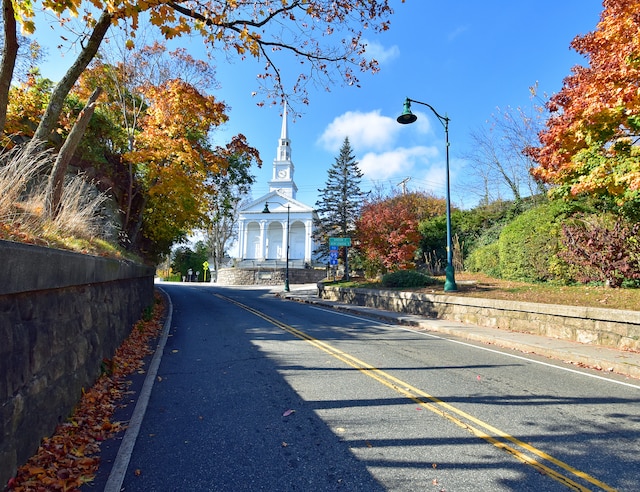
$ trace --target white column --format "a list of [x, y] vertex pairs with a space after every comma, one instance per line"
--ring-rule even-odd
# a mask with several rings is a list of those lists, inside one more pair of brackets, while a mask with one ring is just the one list
[[242, 260], [242, 259], [246, 258], [246, 232], [245, 223], [244, 219], [239, 219], [238, 224], [238, 259]]
[[260, 258], [258, 258], [262, 260], [266, 259], [266, 244], [267, 238], [265, 232], [267, 221], [265, 220], [261, 220], [260, 223]]
[[313, 220], [306, 220], [305, 223], [305, 262], [309, 262], [311, 264], [313, 244], [312, 235]]

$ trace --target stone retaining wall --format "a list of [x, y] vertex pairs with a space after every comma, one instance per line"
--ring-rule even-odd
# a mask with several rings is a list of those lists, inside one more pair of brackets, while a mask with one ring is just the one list
[[[263, 285], [272, 286], [284, 284], [286, 272], [284, 268], [257, 268], [231, 268], [219, 269], [216, 282], [220, 285]], [[315, 283], [326, 278], [326, 270], [322, 269], [289, 268], [289, 278], [290, 284], [296, 284]]]
[[83, 388], [89, 388], [100, 374], [101, 363], [104, 358], [111, 358], [145, 308], [153, 303], [154, 269], [136, 264], [4, 241], [0, 241], [0, 263], [4, 266], [0, 294], [0, 484], [4, 484], [37, 449], [42, 438], [52, 434], [57, 424], [65, 420], [79, 400]]
[[514, 302], [490, 299], [465, 297], [451, 295], [429, 294], [383, 290], [341, 288], [319, 284], [319, 297], [326, 299], [398, 312], [403, 312], [441, 319], [445, 319], [519, 332], [530, 333], [619, 349], [640, 351], [640, 312], [598, 308]]

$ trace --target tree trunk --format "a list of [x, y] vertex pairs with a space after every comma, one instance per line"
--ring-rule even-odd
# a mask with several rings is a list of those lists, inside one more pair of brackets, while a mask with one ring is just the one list
[[8, 102], [8, 96], [15, 66], [17, 56], [18, 48], [16, 21], [15, 19], [13, 5], [11, 0], [3, 0], [2, 2], [4, 29], [4, 42], [2, 60], [0, 70], [0, 133], [2, 133], [5, 127]]
[[95, 56], [102, 41], [112, 23], [113, 15], [105, 10], [99, 18], [87, 43], [72, 66], [68, 70], [64, 76], [58, 83], [54, 89], [48, 105], [30, 144], [30, 150], [36, 150], [45, 145], [57, 123], [66, 97], [77, 80]]
[[49, 218], [54, 219], [59, 213], [65, 175], [70, 161], [77, 148], [91, 118], [95, 109], [96, 102], [103, 90], [98, 86], [94, 91], [87, 102], [86, 106], [80, 113], [70, 133], [60, 151], [56, 159], [51, 175], [50, 175], [46, 192], [45, 203], [46, 212]]
[[[143, 223], [143, 218], [144, 210], [147, 202], [147, 198], [145, 195], [141, 200], [140, 206], [136, 213], [135, 217], [135, 221], [130, 227], [129, 223], [125, 224], [123, 228], [128, 234], [127, 243], [122, 245], [129, 249], [134, 248], [138, 240], [138, 236], [142, 227]], [[133, 212], [130, 216], [130, 223], [134, 220]]]

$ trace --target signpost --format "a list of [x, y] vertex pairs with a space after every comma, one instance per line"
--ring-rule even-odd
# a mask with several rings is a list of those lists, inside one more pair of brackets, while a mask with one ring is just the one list
[[351, 238], [349, 237], [330, 237], [329, 240], [329, 246], [344, 247], [350, 247], [351, 245]]
[[203, 282], [206, 282], [207, 280], [207, 271], [209, 271], [209, 262], [205, 260], [203, 263]]
[[[338, 247], [345, 247], [347, 248], [351, 246], [351, 237], [329, 237], [330, 259], [330, 265], [338, 265]], [[345, 270], [344, 279], [349, 281], [348, 256], [348, 250], [345, 255]]]
[[338, 263], [338, 246], [330, 246], [330, 264], [333, 265], [337, 265]]

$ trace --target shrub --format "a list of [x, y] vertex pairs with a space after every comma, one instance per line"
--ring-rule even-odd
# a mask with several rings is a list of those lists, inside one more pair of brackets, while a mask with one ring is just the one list
[[557, 275], [554, 271], [558, 269], [558, 259], [557, 254], [560, 248], [561, 223], [575, 208], [572, 204], [561, 201], [557, 201], [544, 204], [529, 210], [516, 218], [503, 229], [498, 242], [500, 276], [504, 279], [526, 281], [543, 281], [555, 279]]
[[635, 281], [640, 279], [640, 243], [637, 238], [640, 231], [640, 222], [631, 223], [619, 218], [611, 225], [612, 218], [597, 216], [592, 216], [587, 219], [573, 221], [563, 225], [563, 242], [566, 248], [559, 256], [570, 264], [575, 266], [575, 277], [582, 282], [601, 281], [612, 287], [620, 287], [625, 280]]
[[401, 270], [383, 275], [382, 280], [382, 284], [384, 287], [395, 288], [405, 288], [424, 287], [428, 285], [432, 285], [436, 283], [435, 279], [414, 270]]
[[499, 249], [498, 242], [478, 248], [471, 253], [465, 260], [465, 270], [472, 272], [481, 272], [494, 277], [500, 277]]

